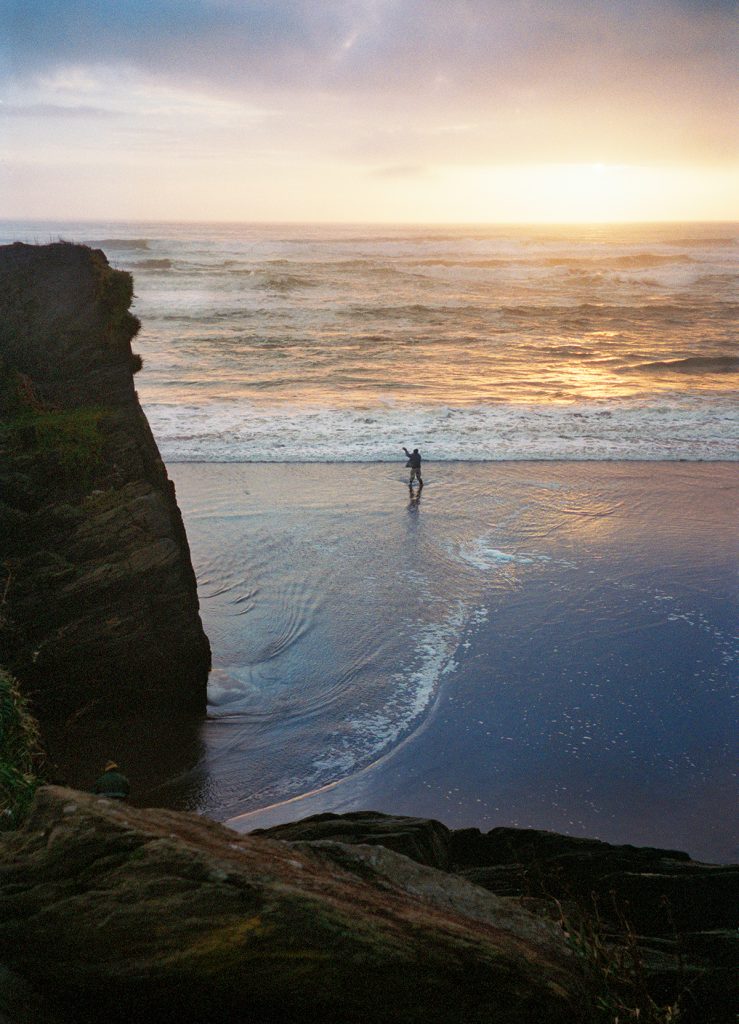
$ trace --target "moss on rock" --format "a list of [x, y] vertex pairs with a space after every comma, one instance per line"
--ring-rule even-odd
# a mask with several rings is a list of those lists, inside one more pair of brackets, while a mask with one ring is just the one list
[[32, 477], [43, 478], [68, 492], [86, 492], [93, 484], [96, 474], [102, 467], [103, 437], [100, 424], [107, 413], [103, 408], [85, 407], [68, 410], [28, 410], [11, 419], [7, 419], [0, 427], [0, 444], [16, 461], [20, 456]]

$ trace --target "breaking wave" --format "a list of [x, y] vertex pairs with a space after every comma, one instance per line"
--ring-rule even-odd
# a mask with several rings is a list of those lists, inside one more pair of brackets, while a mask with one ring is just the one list
[[672, 393], [650, 400], [639, 399], [607, 400], [560, 405], [515, 403], [481, 404], [461, 407], [385, 401], [381, 404], [345, 409], [312, 404], [297, 407], [268, 401], [212, 402], [205, 405], [145, 404], [145, 409], [166, 462], [397, 462], [403, 466], [401, 443], [418, 442], [427, 461], [590, 460], [735, 460], [739, 451], [739, 409], [730, 398], [708, 402]]
[[556, 227], [465, 227], [106, 224], [0, 226], [9, 240], [47, 236], [84, 240], [95, 236], [114, 266], [133, 272], [145, 367], [136, 383], [166, 458], [179, 461], [368, 461], [396, 459], [398, 443], [414, 441], [433, 459], [723, 459], [736, 457], [736, 409], [729, 402], [739, 362], [732, 346], [736, 311], [735, 224]]
[[164, 258], [159, 259], [153, 258], [138, 261], [131, 264], [133, 269], [154, 270], [162, 270], [160, 271], [171, 270], [174, 266], [172, 259]]
[[661, 372], [690, 373], [732, 373], [739, 372], [739, 357], [730, 355], [719, 355], [715, 356], [692, 356], [680, 359], [642, 363], [629, 368], [621, 372]]
[[86, 242], [91, 246], [99, 248], [109, 248], [121, 251], [149, 250], [149, 240], [144, 238], [105, 238]]

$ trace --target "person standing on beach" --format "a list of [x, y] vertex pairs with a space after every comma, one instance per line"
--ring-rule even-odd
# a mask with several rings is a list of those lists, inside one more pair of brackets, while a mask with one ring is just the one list
[[403, 449], [408, 460], [407, 467], [410, 467], [410, 476], [409, 485], [412, 489], [414, 479], [418, 479], [419, 488], [423, 488], [423, 481], [421, 477], [421, 466], [422, 458], [418, 449], [414, 448], [413, 453], [409, 452], [407, 448], [403, 445]]

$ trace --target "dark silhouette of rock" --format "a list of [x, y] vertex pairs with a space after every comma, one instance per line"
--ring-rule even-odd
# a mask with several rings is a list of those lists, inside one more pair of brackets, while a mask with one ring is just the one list
[[289, 841], [310, 841], [331, 840], [336, 842], [384, 846], [427, 866], [447, 871], [450, 863], [450, 846], [453, 833], [440, 822], [434, 820], [388, 815], [371, 811], [360, 811], [343, 814], [323, 813], [265, 830], [255, 830], [251, 834]]
[[196, 586], [186, 536], [173, 489], [134, 389], [133, 372], [141, 365], [130, 344], [140, 324], [129, 311], [133, 283], [130, 275], [110, 268], [102, 251], [61, 243], [44, 246], [15, 245], [0, 247], [0, 598], [0, 660], [18, 679], [41, 719], [88, 713], [104, 719], [151, 709], [203, 712], [211, 652], [200, 621]]
[[457, 1020], [472, 1024], [571, 1024], [580, 1017], [581, 980], [577, 964], [556, 925], [461, 879], [424, 866], [382, 847], [326, 842], [293, 844], [238, 834], [203, 818], [164, 810], [151, 811], [75, 791], [50, 787], [40, 790], [26, 826], [0, 840], [0, 961], [45, 1004], [76, 1024], [87, 1022], [175, 1021], [180, 1024], [242, 1021], [362, 1024], [443, 1024]]
[[502, 897], [516, 898], [541, 911], [558, 917], [562, 904], [571, 922], [594, 921], [608, 941], [636, 943], [654, 998], [667, 1003], [685, 989], [682, 1020], [687, 1024], [727, 1024], [734, 1021], [737, 999], [735, 964], [737, 956], [736, 928], [739, 905], [739, 868], [734, 865], [713, 865], [692, 861], [687, 853], [656, 848], [612, 845], [601, 841], [534, 830], [495, 828], [485, 834], [474, 828], [450, 830], [437, 821], [365, 812], [341, 815], [323, 814], [253, 833], [286, 841], [338, 840], [344, 843], [383, 844], [421, 863], [442, 867]]

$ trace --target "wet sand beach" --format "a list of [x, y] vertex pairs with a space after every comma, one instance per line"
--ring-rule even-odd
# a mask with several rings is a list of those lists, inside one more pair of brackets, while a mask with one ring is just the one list
[[[201, 735], [203, 755], [189, 778], [198, 808], [246, 830], [323, 811], [376, 810], [437, 817], [453, 827], [511, 825], [553, 829], [616, 841], [682, 847], [705, 859], [731, 859], [733, 798], [731, 689], [734, 667], [737, 466], [731, 464], [559, 463], [428, 464], [422, 498], [410, 498], [402, 465], [172, 465], [199, 577], [203, 618], [215, 652], [210, 715]], [[181, 780], [159, 787], [156, 796], [177, 801]]]
[[172, 716], [155, 731], [134, 721], [88, 727], [82, 719], [51, 738], [55, 758], [68, 781], [87, 788], [101, 759], [114, 756], [132, 777], [134, 803], [198, 810], [244, 831], [320, 812], [366, 809], [435, 817], [453, 827], [509, 825], [549, 829], [613, 841], [687, 849], [694, 857], [717, 861], [734, 859], [735, 737], [732, 691], [736, 674], [736, 500], [739, 470], [733, 463], [428, 463], [423, 494], [410, 496], [402, 461], [395, 465], [183, 464], [171, 466], [198, 576], [203, 621], [213, 649], [208, 718], [201, 726]]

